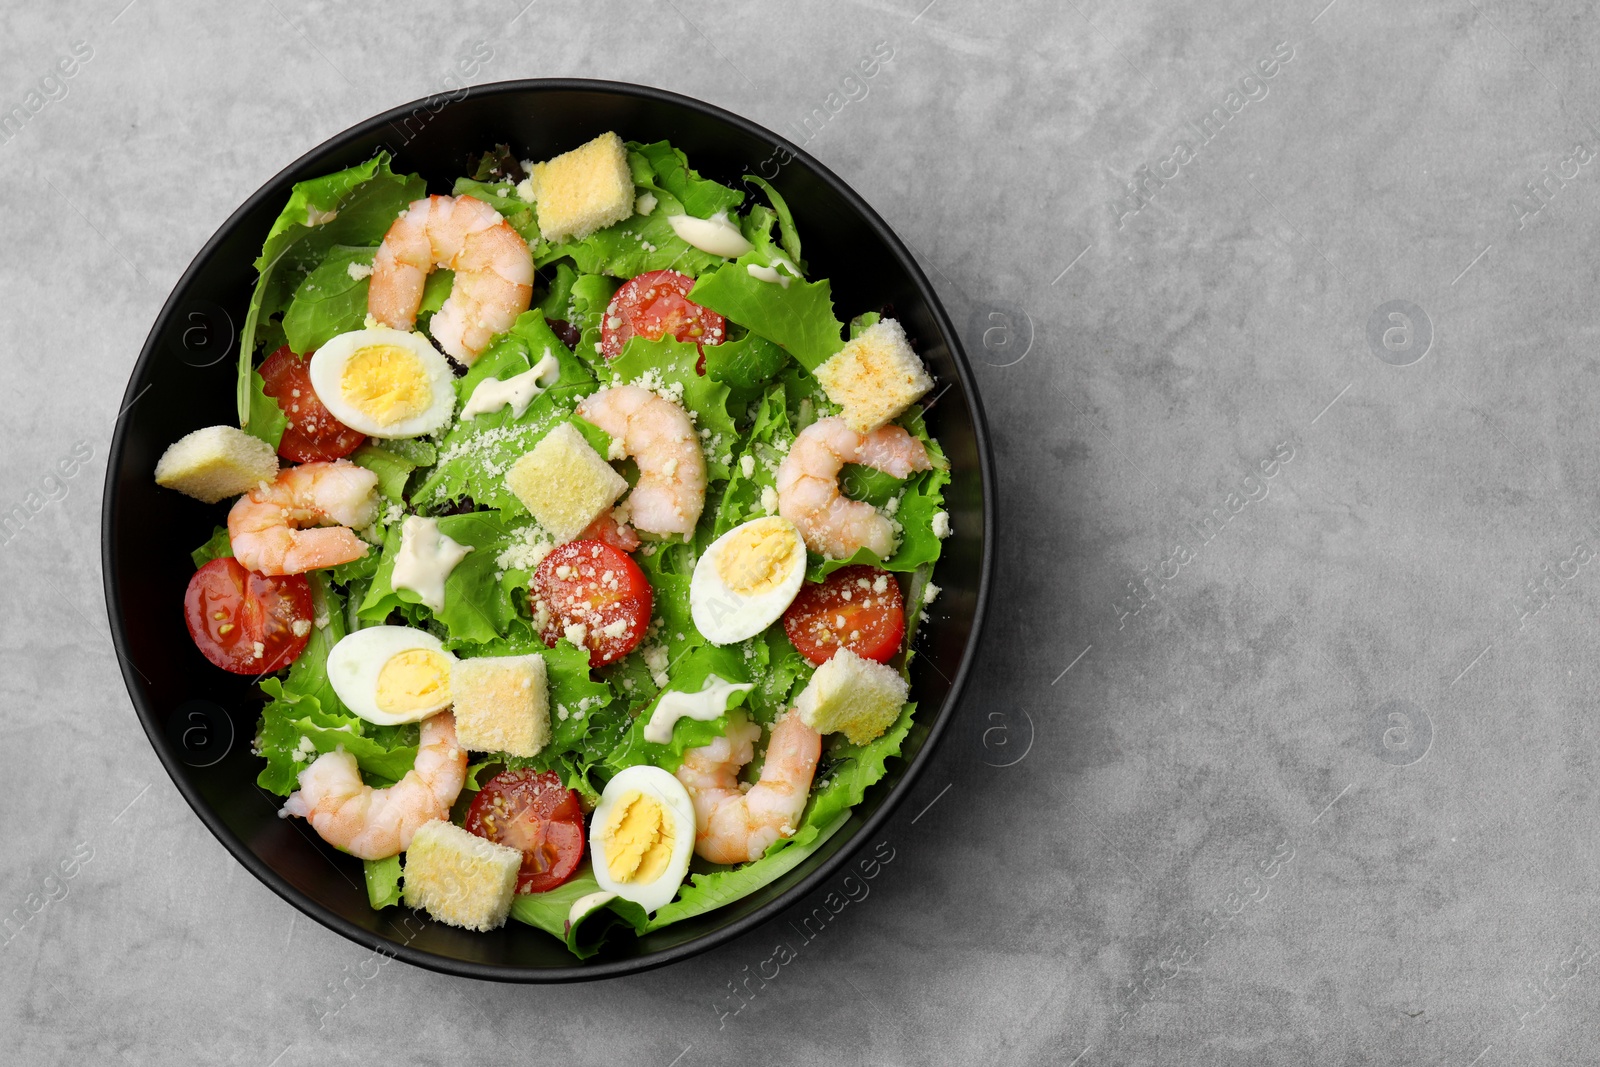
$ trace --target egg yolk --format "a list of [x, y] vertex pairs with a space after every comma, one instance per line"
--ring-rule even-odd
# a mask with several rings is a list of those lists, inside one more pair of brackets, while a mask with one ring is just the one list
[[438, 652], [428, 649], [411, 649], [392, 656], [380, 670], [376, 684], [375, 701], [379, 709], [388, 714], [406, 714], [437, 706], [448, 700], [450, 685], [450, 668], [448, 659]]
[[619, 800], [612, 809], [602, 834], [608, 871], [616, 882], [650, 883], [660, 877], [671, 861], [675, 844], [672, 822], [659, 801], [638, 791], [632, 791]]
[[717, 573], [729, 590], [737, 594], [751, 596], [765, 593], [779, 586], [789, 574], [789, 564], [795, 550], [796, 536], [791, 526], [781, 520], [751, 523], [732, 535], [720, 551], [716, 560]]
[[415, 353], [397, 345], [381, 344], [363, 347], [354, 352], [345, 363], [340, 380], [341, 393], [346, 401], [379, 424], [386, 426], [421, 415], [428, 410], [432, 400], [432, 389], [427, 370]]

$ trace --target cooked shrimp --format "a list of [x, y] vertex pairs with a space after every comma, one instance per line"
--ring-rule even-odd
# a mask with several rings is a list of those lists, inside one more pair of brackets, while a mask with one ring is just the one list
[[494, 336], [510, 328], [517, 317], [531, 306], [533, 262], [525, 241], [494, 208], [470, 196], [453, 197], [436, 195], [413, 202], [392, 224], [376, 253], [368, 293], [368, 310], [377, 320], [394, 329], [411, 330], [421, 303], [426, 276], [438, 267], [455, 271], [452, 291], [430, 322], [429, 331], [445, 352], [470, 366]]
[[289, 796], [279, 815], [305, 817], [324, 840], [361, 859], [383, 859], [406, 850], [415, 831], [429, 821], [449, 818], [450, 810], [464, 783], [468, 752], [458, 745], [453, 714], [446, 710], [423, 721], [414, 767], [396, 784], [383, 789], [363, 784], [355, 757], [340, 748], [323, 754], [298, 775], [300, 789]]
[[791, 711], [775, 722], [758, 782], [753, 787], [740, 784], [738, 773], [753, 757], [753, 743], [761, 734], [760, 726], [743, 721], [730, 725], [726, 735], [701, 748], [688, 749], [676, 775], [689, 792], [695, 806], [697, 829], [696, 852], [709, 862], [731, 864], [757, 860], [774, 841], [794, 834], [806, 804], [821, 749], [821, 736]]
[[863, 464], [898, 478], [932, 467], [924, 445], [900, 426], [890, 424], [864, 435], [850, 428], [841, 417], [833, 416], [820, 419], [800, 432], [776, 474], [779, 515], [796, 525], [810, 550], [832, 558], [845, 558], [864, 546], [886, 560], [896, 548], [897, 534], [891, 521], [868, 503], [849, 499], [840, 492], [838, 477], [845, 463]]
[[359, 559], [369, 548], [350, 528], [370, 526], [377, 514], [377, 474], [343, 459], [331, 462], [312, 462], [282, 469], [273, 483], [253, 489], [235, 503], [228, 516], [228, 529], [234, 555], [245, 568], [266, 575], [294, 574]]
[[576, 414], [611, 434], [615, 448], [636, 461], [640, 476], [628, 499], [632, 525], [639, 530], [660, 535], [692, 535], [703, 509], [707, 482], [705, 463], [692, 420], [682, 406], [638, 385], [619, 385], [599, 390], [579, 403]]

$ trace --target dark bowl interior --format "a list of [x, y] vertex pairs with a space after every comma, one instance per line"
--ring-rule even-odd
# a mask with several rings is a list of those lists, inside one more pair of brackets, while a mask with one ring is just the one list
[[[422, 966], [474, 977], [523, 981], [575, 980], [637, 971], [700, 952], [768, 919], [829, 876], [904, 795], [949, 719], [979, 635], [993, 534], [992, 479], [983, 415], [956, 335], [922, 272], [880, 218], [837, 178], [786, 141], [747, 121], [694, 100], [643, 87], [588, 81], [518, 81], [475, 88], [460, 98], [437, 97], [373, 118], [325, 143], [287, 168], [235, 213], [201, 251], [161, 310], [132, 374], [111, 453], [103, 512], [104, 574], [110, 621], [133, 703], [153, 746], [179, 789], [213, 833], [255, 875], [300, 910], [354, 941]], [[793, 872], [746, 899], [579, 963], [553, 937], [515, 922], [489, 936], [440, 925], [402, 907], [374, 913], [367, 904], [360, 862], [323, 844], [302, 821], [277, 818], [281, 800], [253, 784], [261, 765], [250, 744], [263, 700], [248, 678], [228, 675], [205, 662], [186, 634], [179, 604], [192, 567], [188, 553], [225, 520], [226, 504], [207, 506], [155, 485], [151, 474], [163, 449], [188, 431], [233, 419], [237, 335], [256, 276], [252, 263], [293, 183], [361, 162], [382, 146], [393, 153], [395, 170], [420, 172], [434, 192], [447, 192], [475, 154], [507, 141], [520, 158], [546, 158], [610, 129], [634, 141], [671, 140], [703, 174], [737, 186], [742, 175], [763, 167], [793, 209], [813, 272], [830, 278], [841, 318], [892, 304], [940, 384], [929, 422], [954, 467], [947, 501], [954, 529], [935, 576], [943, 592], [918, 641], [912, 692], [922, 708], [903, 752], [839, 833]]]

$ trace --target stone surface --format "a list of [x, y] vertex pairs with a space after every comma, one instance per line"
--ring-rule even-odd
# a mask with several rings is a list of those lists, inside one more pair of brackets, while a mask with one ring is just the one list
[[[0, 151], [1, 327], [7, 339], [0, 505], [44, 503], [0, 548], [8, 609], [0, 618], [0, 775], [7, 788], [0, 908], [44, 906], [0, 945], [0, 1061], [275, 1065], [393, 1062], [718, 1063], [1583, 1063], [1597, 1041], [1594, 692], [1597, 410], [1594, 307], [1599, 77], [1592, 55], [1600, 14], [1580, 3], [1071, 0], [1068, 4], [906, 0], [748, 8], [729, 3], [378, 5], [117, 0], [54, 6], [9, 0], [0, 37], [0, 106], [20, 105], [80, 39], [93, 53]], [[239, 202], [293, 158], [366, 115], [429, 92], [480, 41], [493, 50], [478, 79], [579, 74], [652, 83], [706, 99], [788, 133], [835, 91], [849, 98], [808, 143], [916, 248], [965, 333], [995, 434], [1003, 525], [990, 636], [947, 744], [882, 838], [888, 864], [809, 942], [785, 920], [683, 965], [602, 985], [539, 989], [482, 984], [389, 965], [299, 916], [227, 856], [172, 789], [131, 714], [107, 635], [97, 562], [98, 504], [107, 444], [128, 372], [155, 313], [193, 254]], [[894, 55], [864, 88], [846, 78], [879, 41]], [[764, 986], [755, 976], [783, 940], [794, 954]], [[324, 1020], [332, 990], [355, 974], [356, 998]]]

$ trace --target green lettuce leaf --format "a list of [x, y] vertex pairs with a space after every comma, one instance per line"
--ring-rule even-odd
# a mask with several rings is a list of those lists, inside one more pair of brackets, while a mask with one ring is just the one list
[[[516, 625], [526, 632], [531, 624], [518, 610], [513, 595], [526, 591], [531, 579], [531, 571], [501, 566], [497, 558], [522, 537], [498, 510], [484, 510], [442, 517], [438, 520], [440, 532], [458, 543], [473, 548], [446, 578], [444, 606], [430, 616], [446, 628], [448, 647], [491, 642], [506, 635]], [[419, 595], [410, 589], [395, 589], [392, 583], [395, 562], [402, 540], [400, 524], [388, 528], [381, 557], [358, 614], [363, 621], [381, 623], [394, 609], [422, 603]]]
[[823, 416], [839, 413], [841, 409], [829, 399], [820, 384], [811, 373], [797, 364], [792, 364], [779, 375], [779, 380], [784, 386], [790, 429], [796, 435]]
[[431, 441], [421, 438], [385, 439], [381, 444], [382, 448], [409, 461], [416, 467], [429, 467], [437, 461], [437, 449]]
[[308, 765], [311, 758], [296, 758], [302, 737], [309, 738], [318, 755], [341, 746], [355, 757], [369, 784], [386, 785], [404, 776], [414, 762], [419, 731], [418, 725], [376, 726], [350, 713], [339, 700], [327, 676], [326, 663], [329, 651], [348, 631], [343, 602], [320, 571], [307, 573], [311, 588], [315, 623], [307, 644], [284, 678], [263, 679], [261, 688], [272, 700], [263, 712], [256, 740], [256, 751], [268, 761], [257, 780], [262, 787], [284, 796], [296, 787], [296, 775]]
[[333, 646], [349, 632], [341, 598], [330, 586], [324, 572], [313, 571], [306, 574], [311, 594], [314, 624], [303, 651], [290, 667], [283, 685], [284, 692], [291, 698], [310, 697], [318, 702], [319, 707], [338, 714], [349, 714], [333, 688], [326, 669], [326, 661]]
[[[353, 591], [360, 583], [360, 594], [364, 595], [366, 587], [375, 573], [381, 557], [381, 546], [374, 546], [369, 544], [364, 554], [353, 561], [327, 568], [325, 572], [331, 581], [340, 586], [346, 587]], [[361, 597], [353, 594], [346, 608], [352, 614], [359, 606]]]
[[[712, 536], [718, 537], [744, 522], [769, 514], [762, 502], [764, 495], [775, 498], [777, 470], [795, 437], [790, 429], [785, 387], [779, 384], [768, 388], [757, 407], [751, 427], [744, 433], [741, 446], [733, 463], [726, 489], [717, 503]], [[744, 473], [746, 456], [750, 459], [750, 474]]]
[[655, 190], [668, 192], [682, 205], [686, 213], [701, 218], [708, 218], [720, 211], [733, 212], [744, 200], [744, 193], [701, 176], [689, 166], [686, 155], [664, 140], [650, 144], [629, 144], [630, 149], [649, 163], [655, 179], [650, 183]]
[[619, 285], [615, 279], [595, 274], [583, 274], [575, 277], [570, 284], [565, 311], [557, 316], [581, 331], [581, 339], [574, 353], [598, 378], [604, 374], [608, 363], [601, 352], [602, 326], [605, 313]]
[[801, 256], [801, 244], [792, 215], [786, 203], [770, 183], [756, 175], [745, 175], [744, 180], [761, 188], [766, 194], [772, 206], [781, 233], [781, 245], [784, 252], [794, 263], [804, 269], [804, 263]]
[[634, 555], [635, 561], [645, 573], [653, 591], [653, 630], [666, 650], [669, 663], [675, 663], [690, 650], [705, 642], [693, 623], [689, 591], [696, 555], [692, 546], [684, 543], [660, 543], [652, 546], [657, 550], [652, 553], [639, 552]]
[[404, 505], [406, 484], [411, 474], [418, 466], [417, 462], [402, 452], [389, 448], [387, 442], [380, 444], [369, 440], [357, 448], [349, 458], [357, 465], [372, 471], [378, 475], [378, 488], [381, 495], [393, 503]]
[[411, 503], [422, 511], [435, 510], [466, 497], [480, 506], [498, 509], [509, 516], [527, 514], [524, 506], [505, 484], [505, 472], [550, 430], [570, 416], [578, 401], [599, 387], [585, 365], [575, 358], [550, 330], [541, 313], [535, 309], [520, 316], [509, 332], [499, 337], [457, 383], [458, 409], [468, 401], [479, 383], [489, 378], [504, 380], [529, 369], [548, 351], [560, 364], [560, 377], [517, 418], [510, 407], [455, 422], [439, 443], [437, 462], [415, 489]]
[[376, 911], [400, 903], [402, 896], [400, 881], [403, 871], [400, 857], [396, 855], [384, 859], [363, 861], [365, 881], [371, 907]]
[[789, 353], [756, 333], [747, 333], [742, 337], [705, 348], [706, 376], [728, 385], [740, 401], [746, 403], [770, 383], [790, 362]]
[[809, 837], [804, 843], [791, 845], [742, 867], [692, 875], [690, 882], [680, 889], [677, 898], [657, 911], [648, 924], [647, 931], [659, 929], [677, 922], [712, 911], [746, 896], [786, 875], [820, 847], [848, 821], [847, 813]]
[[600, 891], [598, 883], [587, 866], [562, 886], [546, 892], [517, 894], [513, 901], [510, 918], [543, 929], [564, 942], [577, 959], [586, 959], [594, 955], [609, 938], [621, 932], [642, 933], [650, 925], [644, 910], [632, 902], [615, 898], [581, 918], [576, 927], [568, 929], [568, 918], [573, 904], [581, 898]]
[[838, 480], [842, 492], [851, 499], [869, 503], [876, 507], [882, 507], [901, 493], [906, 481], [891, 474], [858, 464], [846, 464], [841, 471]]
[[276, 678], [263, 680], [262, 689], [275, 699], [264, 709], [256, 740], [256, 750], [268, 761], [257, 779], [259, 786], [283, 796], [297, 788], [296, 776], [315, 758], [295, 759], [301, 737], [308, 737], [318, 755], [341, 747], [355, 757], [367, 784], [382, 786], [398, 781], [413, 767], [418, 739], [418, 726], [377, 727], [353, 715], [326, 711], [314, 696], [292, 697]]
[[[571, 312], [572, 289], [579, 276], [572, 264], [564, 260], [555, 263], [548, 287], [535, 307], [542, 312], [546, 320], [555, 320], [570, 321], [565, 318]], [[583, 323], [569, 323], [582, 329]]]
[[287, 417], [275, 398], [267, 396], [264, 391], [264, 381], [259, 372], [252, 369], [249, 373], [248, 411], [248, 423], [243, 426], [246, 431], [266, 442], [276, 450], [287, 425]]
[[369, 280], [366, 274], [351, 276], [351, 266], [367, 268], [369, 274], [377, 247], [334, 246], [319, 265], [308, 274], [296, 289], [283, 316], [282, 325], [287, 343], [293, 352], [304, 353], [316, 350], [337, 335], [362, 328], [367, 314]]
[[191, 557], [197, 570], [214, 559], [233, 556], [228, 530], [222, 526], [217, 526], [209, 540], [191, 553]]
[[791, 706], [816, 669], [790, 642], [780, 620], [753, 640], [756, 688], [750, 692], [747, 704], [757, 722], [770, 723]]
[[253, 413], [250, 398], [250, 373], [257, 344], [257, 329], [285, 310], [303, 279], [336, 245], [377, 246], [400, 211], [414, 200], [426, 195], [426, 183], [417, 175], [397, 175], [390, 169], [388, 153], [379, 152], [373, 159], [339, 172], [295, 184], [285, 207], [271, 227], [255, 266], [259, 276], [240, 335], [239, 414], [241, 427], [250, 429]]
[[917, 704], [913, 702], [905, 704], [898, 719], [879, 737], [863, 745], [851, 745], [840, 735], [829, 735], [818, 771], [818, 779], [798, 831], [793, 837], [775, 842], [768, 854], [804, 846], [820, 837], [825, 829], [862, 801], [867, 789], [884, 776], [887, 759], [898, 756], [911, 726]]
[[786, 350], [809, 372], [843, 348], [843, 325], [834, 314], [829, 280], [810, 282], [793, 279], [787, 287], [761, 280], [748, 274], [747, 266], [766, 266], [765, 256], [757, 250], [700, 277], [689, 294], [689, 299], [716, 311]]
[[[605, 768], [613, 773], [626, 767], [647, 763], [672, 771], [678, 770], [687, 749], [704, 746], [726, 733], [731, 714], [743, 714], [732, 710], [743, 704], [747, 694], [738, 691], [727, 698], [729, 711], [710, 721], [680, 718], [667, 745], [645, 740], [644, 731], [660, 699], [659, 695], [633, 719], [625, 739], [606, 757]], [[702, 645], [689, 653], [671, 669], [671, 680], [662, 692], [698, 692], [711, 675], [736, 683], [750, 682], [751, 672], [741, 647]]]
[[612, 441], [611, 435], [598, 426], [575, 414], [568, 420], [584, 439], [587, 444], [598, 454], [603, 457], [609, 455]]
[[852, 340], [859, 336], [882, 319], [882, 315], [877, 311], [863, 313], [852, 318], [848, 326], [848, 336]]

